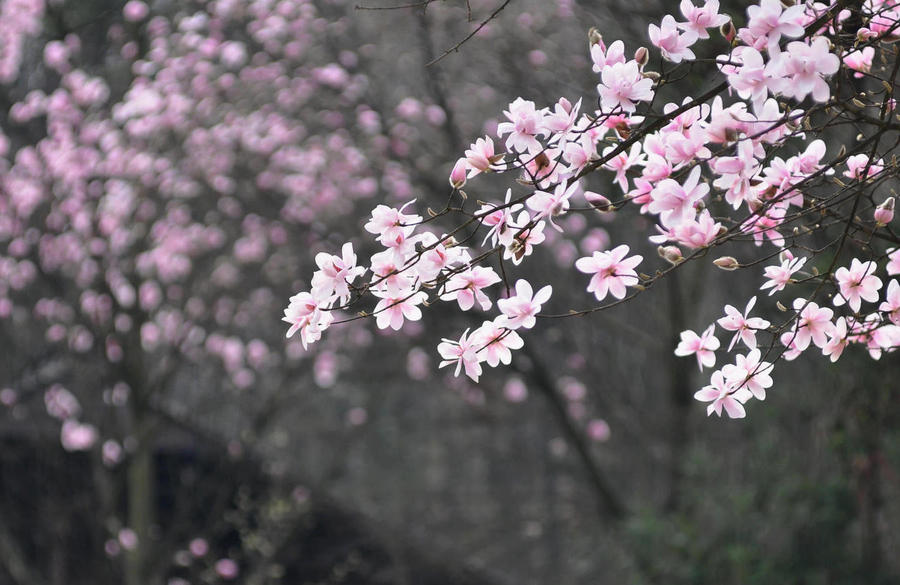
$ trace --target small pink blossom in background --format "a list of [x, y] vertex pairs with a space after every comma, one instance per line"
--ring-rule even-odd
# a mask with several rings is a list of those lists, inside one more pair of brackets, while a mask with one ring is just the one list
[[725, 309], [726, 317], [720, 318], [717, 322], [722, 328], [728, 331], [734, 331], [735, 333], [728, 348], [730, 352], [739, 338], [750, 350], [755, 349], [757, 344], [756, 339], [756, 331], [768, 328], [770, 324], [767, 320], [756, 317], [752, 318], [748, 317], [749, 313], [756, 303], [757, 297], [753, 296], [749, 301], [742, 315], [733, 305], [725, 305]]
[[634, 269], [644, 259], [639, 254], [626, 258], [630, 249], [627, 245], [623, 244], [609, 251], [594, 252], [592, 256], [581, 258], [576, 261], [576, 269], [583, 273], [593, 275], [586, 292], [593, 292], [598, 301], [603, 301], [608, 293], [618, 299], [623, 299], [626, 294], [626, 286], [638, 284], [639, 280], [638, 276]]
[[699, 369], [702, 371], [704, 366], [711, 367], [715, 365], [716, 359], [715, 352], [720, 346], [720, 342], [714, 335], [714, 325], [710, 325], [699, 337], [694, 331], [690, 330], [682, 331], [680, 335], [680, 341], [674, 352], [676, 356], [683, 357], [691, 355], [696, 355]]
[[515, 286], [516, 294], [510, 298], [497, 300], [498, 307], [503, 314], [498, 321], [501, 326], [511, 329], [523, 328], [528, 329], [532, 328], [536, 322], [536, 316], [544, 303], [548, 301], [552, 293], [552, 285], [546, 285], [535, 294], [530, 283], [523, 279], [519, 279]]
[[611, 433], [610, 427], [606, 421], [601, 419], [593, 419], [588, 424], [587, 429], [587, 433], [590, 439], [599, 442], [604, 442], [610, 439]]
[[17, 402], [18, 396], [17, 392], [10, 388], [4, 388], [0, 390], [0, 404], [8, 407], [13, 405]]
[[236, 578], [239, 574], [239, 567], [235, 560], [224, 558], [217, 561], [214, 566], [215, 571], [222, 579], [231, 580]]
[[723, 408], [730, 418], [743, 418], [747, 415], [743, 405], [753, 394], [746, 388], [736, 388], [734, 383], [728, 381], [722, 371], [718, 370], [713, 373], [709, 384], [694, 394], [696, 400], [710, 403], [707, 407], [708, 416], [714, 412], [721, 417]]
[[137, 533], [132, 529], [127, 527], [120, 530], [117, 537], [119, 542], [124, 550], [130, 551], [136, 549], [139, 543]]
[[69, 391], [60, 384], [53, 384], [44, 394], [44, 400], [47, 413], [57, 419], [63, 420], [78, 416], [82, 410], [76, 397]]
[[513, 377], [508, 379], [503, 388], [503, 394], [507, 401], [514, 403], [520, 403], [527, 399], [528, 392], [527, 387], [520, 377]]
[[141, 21], [147, 17], [149, 13], [149, 8], [146, 3], [139, 0], [129, 0], [123, 8], [123, 14], [125, 19], [131, 22]]
[[769, 297], [776, 292], [783, 290], [787, 284], [789, 284], [794, 273], [800, 270], [807, 261], [805, 257], [796, 258], [788, 252], [784, 252], [780, 266], [769, 266], [764, 269], [765, 276], [768, 280], [760, 287], [762, 291], [770, 287]]
[[72, 419], [63, 422], [61, 429], [61, 444], [66, 451], [81, 451], [88, 450], [95, 444], [99, 437], [99, 433], [95, 427], [89, 424], [84, 424]]
[[411, 379], [420, 381], [427, 379], [431, 373], [431, 367], [428, 353], [421, 348], [414, 347], [407, 353], [406, 370]]
[[123, 450], [121, 446], [117, 441], [111, 439], [104, 442], [101, 450], [103, 463], [108, 466], [113, 466], [121, 461], [123, 454]]
[[875, 261], [863, 262], [854, 257], [849, 268], [841, 267], [835, 271], [834, 278], [839, 287], [840, 294], [834, 296], [833, 301], [834, 306], [841, 306], [846, 302], [853, 310], [858, 312], [861, 307], [861, 301], [874, 302], [878, 301], [878, 292], [882, 287], [882, 282], [874, 273], [877, 268]]
[[347, 411], [346, 418], [347, 423], [351, 426], [360, 426], [366, 423], [368, 419], [368, 414], [365, 408], [355, 407]]
[[191, 554], [195, 557], [202, 557], [206, 555], [209, 551], [209, 546], [207, 540], [203, 538], [198, 537], [191, 540], [188, 547]]

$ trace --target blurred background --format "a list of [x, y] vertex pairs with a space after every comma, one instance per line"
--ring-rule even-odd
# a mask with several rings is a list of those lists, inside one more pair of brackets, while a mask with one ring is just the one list
[[[694, 263], [627, 305], [584, 318], [540, 322], [510, 368], [488, 371], [477, 386], [438, 367], [437, 342], [478, 324], [441, 305], [389, 336], [364, 319], [331, 328], [321, 342], [305, 350], [280, 319], [291, 294], [308, 289], [315, 254], [351, 241], [363, 262], [378, 249], [361, 227], [376, 203], [441, 208], [451, 191], [446, 179], [454, 162], [476, 138], [493, 133], [505, 107], [519, 95], [547, 107], [563, 97], [591, 106], [598, 80], [591, 70], [586, 32], [593, 26], [609, 41], [623, 38], [629, 54], [646, 42], [646, 25], [677, 8], [659, 0], [512, 0], [469, 41], [456, 45], [505, 3], [498, 0], [442, 0], [400, 8], [385, 0], [0, 0], [0, 585], [252, 583], [256, 584], [608, 584], [900, 583], [900, 438], [898, 432], [900, 361], [895, 353], [875, 362], [854, 346], [837, 367], [815, 357], [779, 365], [769, 397], [740, 421], [711, 419], [691, 395], [707, 381], [692, 361], [672, 355], [681, 329], [704, 329], [729, 302], [743, 307], [762, 273], [727, 273]], [[546, 230], [550, 242], [513, 274], [555, 287], [548, 309], [556, 314], [592, 305], [573, 260], [614, 243], [626, 243], [655, 263], [647, 219], [623, 212], [612, 220], [593, 212], [567, 214], [565, 236]], [[513, 177], [485, 176], [468, 183], [469, 198], [500, 202]], [[704, 88], [709, 75], [689, 69], [683, 87]], [[609, 174], [587, 179], [591, 190], [610, 193]], [[741, 21], [745, 3], [728, 1], [722, 7]]]

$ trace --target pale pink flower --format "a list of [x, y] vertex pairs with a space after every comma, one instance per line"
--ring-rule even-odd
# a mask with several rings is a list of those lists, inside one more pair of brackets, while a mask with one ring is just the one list
[[493, 140], [488, 136], [476, 139], [475, 143], [471, 144], [468, 150], [465, 151], [465, 159], [469, 168], [468, 177], [469, 179], [481, 173], [490, 171], [495, 159], [494, 145]]
[[789, 254], [784, 252], [781, 264], [777, 266], [767, 266], [764, 271], [767, 281], [759, 288], [762, 290], [770, 288], [769, 296], [784, 289], [787, 284], [791, 283], [793, 274], [801, 269], [808, 259], [804, 257], [796, 258]]
[[843, 59], [845, 65], [856, 72], [853, 76], [860, 78], [870, 71], [875, 51], [873, 47], [869, 46], [859, 50], [846, 53]]
[[289, 339], [295, 332], [299, 331], [302, 344], [305, 350], [310, 343], [320, 340], [323, 331], [329, 327], [334, 318], [331, 311], [320, 310], [319, 303], [310, 293], [302, 292], [291, 297], [289, 307], [285, 309], [283, 320], [291, 325], [286, 335]]
[[900, 274], [900, 248], [892, 248], [887, 250], [888, 262], [886, 266], [886, 271], [888, 275], [893, 275]]
[[776, 55], [779, 51], [778, 43], [782, 35], [793, 38], [800, 37], [804, 31], [803, 25], [805, 8], [804, 4], [797, 4], [786, 9], [779, 0], [760, 0], [759, 5], [752, 5], [747, 8], [748, 22], [748, 27], [739, 31], [740, 38], [750, 45], [758, 49], [766, 47], [771, 55]]
[[512, 351], [524, 347], [524, 342], [519, 334], [502, 324], [499, 319], [492, 322], [485, 322], [476, 330], [472, 334], [475, 344], [480, 347], [479, 351], [482, 355], [482, 359], [491, 367], [496, 367], [500, 364], [509, 365], [512, 359]]
[[835, 271], [834, 278], [840, 289], [840, 294], [835, 296], [833, 300], [834, 306], [842, 306], [845, 302], [857, 313], [860, 309], [862, 300], [875, 303], [878, 299], [878, 292], [882, 287], [882, 282], [874, 273], [877, 267], [874, 261], [861, 262], [858, 258], [853, 258], [849, 268], [841, 267]]
[[542, 304], [546, 303], [552, 293], [552, 286], [548, 285], [542, 288], [535, 294], [530, 283], [523, 279], [519, 279], [515, 286], [516, 294], [508, 299], [501, 299], [496, 302], [503, 315], [496, 320], [501, 326], [511, 329], [523, 328], [528, 329], [532, 328], [536, 322], [535, 317], [541, 309]]
[[661, 50], [663, 58], [674, 63], [680, 63], [683, 59], [692, 60], [696, 57], [689, 47], [695, 43], [698, 37], [697, 33], [691, 30], [681, 34], [673, 16], [667, 15], [662, 19], [660, 27], [650, 23], [648, 31], [651, 43]]
[[482, 216], [482, 223], [490, 228], [484, 240], [486, 243], [490, 238], [493, 245], [509, 246], [512, 242], [515, 234], [515, 230], [511, 223], [512, 215], [523, 208], [521, 204], [509, 205], [511, 198], [511, 189], [507, 189], [503, 206], [499, 210], [497, 205], [491, 204], [484, 204], [477, 212], [479, 216]]
[[874, 161], [870, 161], [869, 155], [863, 154], [858, 154], [849, 157], [846, 161], [848, 170], [843, 173], [844, 176], [853, 179], [862, 180], [876, 175], [882, 171], [884, 167], [882, 160]]
[[546, 222], [542, 221], [538, 221], [534, 226], [526, 227], [533, 221], [527, 211], [522, 211], [517, 218], [515, 225], [509, 226], [513, 233], [510, 244], [506, 246], [503, 257], [512, 261], [514, 265], [519, 265], [525, 257], [529, 256], [533, 251], [533, 247], [543, 242], [546, 237], [543, 232]]
[[745, 388], [736, 388], [734, 383], [727, 380], [722, 371], [714, 371], [711, 377], [710, 384], [695, 393], [694, 398], [699, 401], [710, 402], [707, 406], [707, 412], [708, 416], [715, 412], [719, 417], [724, 409], [730, 418], [744, 418], [746, 414], [743, 405], [753, 394]]
[[590, 48], [590, 53], [593, 64], [593, 72], [600, 73], [608, 66], [618, 63], [625, 63], [626, 60], [624, 54], [625, 46], [621, 40], [616, 40], [607, 48], [602, 42], [592, 44]]
[[497, 133], [499, 137], [509, 133], [506, 142], [506, 148], [520, 153], [527, 152], [535, 154], [541, 150], [541, 144], [534, 136], [544, 133], [542, 121], [545, 111], [536, 109], [534, 102], [519, 97], [511, 103], [508, 110], [503, 112], [509, 121], [498, 124]]
[[737, 354], [735, 363], [724, 366], [722, 371], [726, 379], [737, 387], [747, 389], [759, 400], [764, 400], [766, 396], [766, 389], [771, 387], [773, 382], [770, 374], [773, 368], [773, 364], [761, 360], [761, 353], [759, 349], [754, 349], [745, 356]]
[[716, 359], [715, 352], [720, 346], [720, 342], [714, 335], [714, 325], [710, 325], [699, 337], [694, 331], [690, 330], [682, 331], [680, 335], [680, 341], [674, 352], [676, 356], [683, 357], [691, 355], [696, 355], [699, 369], [702, 371], [704, 367], [712, 367], [715, 363]]
[[[824, 77], [836, 73], [840, 64], [839, 58], [831, 52], [828, 40], [823, 37], [815, 37], [809, 45], [803, 41], [796, 41], [789, 43], [785, 52], [781, 53], [768, 64], [766, 71], [773, 79], [773, 89], [782, 94], [802, 101], [807, 95], [812, 94], [813, 99], [818, 102], [826, 102], [830, 96], [830, 88]], [[779, 0], [773, 1], [779, 4]]]
[[[630, 150], [621, 152], [606, 162], [602, 167], [616, 172], [615, 181], [626, 194], [629, 190], [629, 186], [626, 174], [627, 170], [636, 165], [641, 165], [644, 161], [645, 157], [641, 152], [641, 144], [638, 141], [631, 146]], [[616, 148], [614, 145], [603, 149], [603, 155], [606, 156]]]
[[316, 255], [315, 260], [320, 269], [314, 273], [311, 284], [321, 298], [329, 298], [333, 295], [338, 296], [341, 303], [348, 302], [350, 295], [349, 287], [355, 278], [362, 275], [367, 269], [356, 265], [357, 259], [356, 255], [353, 251], [352, 242], [343, 244], [341, 256], [333, 255], [323, 252]]
[[823, 355], [828, 356], [832, 363], [836, 362], [842, 354], [844, 350], [849, 343], [847, 319], [842, 316], [836, 319], [834, 328], [830, 334], [827, 343], [823, 346], [822, 351]]
[[885, 301], [879, 306], [879, 310], [885, 313], [893, 324], [900, 326], [900, 282], [894, 279], [892, 279], [888, 286]]
[[602, 301], [609, 293], [618, 299], [623, 299], [626, 294], [626, 286], [638, 284], [639, 279], [634, 269], [642, 260], [642, 256], [636, 255], [626, 258], [630, 248], [624, 244], [608, 251], [595, 251], [592, 256], [580, 258], [575, 263], [576, 269], [583, 273], [593, 275], [587, 288], [587, 292], [593, 292], [598, 301]]
[[457, 341], [444, 338], [437, 348], [443, 360], [439, 365], [439, 368], [456, 363], [455, 376], [459, 376], [461, 369], [464, 369], [467, 376], [477, 383], [482, 372], [481, 357], [477, 354], [480, 347], [475, 336], [470, 337], [468, 328]]
[[427, 294], [420, 291], [400, 298], [388, 296], [388, 293], [373, 290], [372, 294], [381, 299], [376, 305], [373, 310], [376, 320], [376, 324], [379, 329], [385, 329], [389, 327], [394, 330], [399, 330], [403, 325], [405, 320], [416, 321], [421, 319], [422, 313], [417, 305], [427, 300]]
[[391, 296], [397, 297], [401, 296], [411, 288], [414, 276], [411, 271], [402, 271], [403, 263], [398, 261], [397, 257], [392, 250], [385, 250], [372, 256], [370, 260], [370, 268], [372, 272], [371, 282], [374, 288]]
[[575, 125], [577, 120], [581, 105], [581, 98], [574, 106], [565, 98], [560, 98], [554, 108], [554, 111], [545, 115], [543, 122], [544, 126], [552, 136], [550, 142], [555, 142], [565, 137]]
[[527, 207], [538, 213], [533, 219], [537, 220], [547, 217], [551, 226], [558, 231], [562, 232], [564, 230], [553, 222], [553, 218], [566, 213], [570, 206], [569, 198], [576, 192], [579, 187], [578, 182], [573, 182], [569, 186], [565, 181], [558, 184], [553, 193], [542, 191], [536, 191], [526, 202]]
[[695, 204], [709, 193], [709, 185], [699, 182], [701, 171], [700, 166], [695, 166], [685, 181], [683, 185], [672, 179], [663, 179], [651, 193], [651, 200], [648, 209], [651, 213], [660, 214], [660, 222], [667, 227], [672, 227], [694, 218], [696, 214]]
[[815, 303], [798, 297], [793, 303], [794, 310], [799, 312], [796, 330], [788, 333], [795, 336], [794, 341], [797, 348], [802, 351], [809, 347], [810, 341], [819, 348], [823, 348], [827, 341], [826, 336], [831, 334], [834, 330], [834, 325], [831, 321], [834, 312], [828, 307], [820, 307]]
[[96, 442], [99, 437], [99, 433], [95, 427], [89, 424], [84, 424], [73, 419], [69, 419], [63, 422], [61, 429], [61, 444], [66, 451], [80, 451], [89, 450]]
[[754, 110], [758, 111], [767, 98], [769, 89], [764, 60], [760, 52], [750, 46], [741, 46], [734, 49], [730, 55], [719, 55], [719, 60], [724, 61], [728, 60], [740, 62], [740, 66], [730, 65], [722, 66], [722, 71], [726, 73], [729, 85], [736, 91], [741, 98], [748, 100], [753, 104]]
[[620, 107], [624, 112], [634, 112], [636, 108], [635, 103], [642, 101], [650, 101], [653, 96], [653, 83], [651, 79], [643, 77], [636, 62], [632, 60], [627, 62], [609, 65], [603, 68], [601, 74], [602, 83], [597, 86], [601, 99], [601, 106], [605, 112], [610, 112]]
[[730, 20], [729, 16], [718, 13], [719, 9], [719, 0], [708, 0], [700, 7], [695, 6], [691, 0], [682, 0], [680, 4], [680, 10], [687, 22], [681, 23], [677, 23], [679, 27], [688, 32], [692, 32], [698, 39], [708, 39], [709, 35], [706, 29], [711, 28], [716, 28], [726, 23]]
[[727, 350], [730, 352], [739, 338], [750, 350], [755, 349], [757, 345], [756, 336], [756, 331], [768, 328], [771, 322], [761, 318], [754, 318], [748, 317], [749, 313], [755, 305], [757, 299], [755, 295], [749, 301], [742, 315], [735, 307], [728, 305], [725, 306], [726, 317], [720, 318], [717, 322], [723, 329], [735, 332]]
[[365, 230], [377, 236], [376, 240], [387, 247], [394, 247], [403, 243], [413, 232], [417, 224], [422, 221], [422, 217], [417, 215], [408, 215], [403, 213], [404, 209], [416, 200], [411, 200], [398, 209], [392, 208], [385, 205], [378, 205], [372, 212], [371, 218], [364, 226]]
[[482, 289], [502, 281], [492, 267], [470, 266], [463, 271], [453, 275], [445, 285], [445, 292], [440, 296], [441, 300], [456, 300], [461, 310], [468, 311], [477, 301], [482, 310], [490, 309], [492, 303]]

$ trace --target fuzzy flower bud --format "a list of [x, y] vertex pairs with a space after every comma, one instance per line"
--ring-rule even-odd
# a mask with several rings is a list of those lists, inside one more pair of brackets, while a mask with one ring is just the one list
[[740, 263], [733, 257], [729, 256], [723, 256], [713, 261], [714, 265], [724, 270], [730, 271], [738, 269], [740, 267]]
[[677, 246], [671, 245], [666, 246], [659, 246], [657, 250], [659, 256], [670, 263], [676, 265], [684, 260], [681, 250]]
[[732, 22], [728, 21], [720, 26], [719, 30], [720, 34], [730, 43], [733, 42], [736, 36], [736, 30]]
[[609, 199], [602, 195], [591, 191], [584, 191], [584, 197], [594, 208], [603, 213], [608, 212], [613, 210], [613, 206]]
[[637, 49], [635, 53], [634, 60], [638, 63], [639, 67], [643, 68], [649, 61], [649, 52], [647, 48], [642, 46]]
[[894, 214], [894, 208], [895, 198], [892, 196], [887, 198], [884, 202], [877, 207], [874, 213], [874, 218], [878, 226], [881, 227], [887, 225], [893, 220]]

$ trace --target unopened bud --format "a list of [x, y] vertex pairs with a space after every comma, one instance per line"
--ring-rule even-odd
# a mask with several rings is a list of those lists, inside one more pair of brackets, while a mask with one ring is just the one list
[[641, 69], [649, 62], [649, 52], [647, 48], [642, 46], [637, 49], [635, 53], [634, 59], [638, 64]]
[[459, 158], [453, 168], [449, 177], [449, 182], [454, 189], [460, 189], [466, 184], [466, 172], [467, 162], [465, 158]]
[[612, 211], [613, 207], [611, 201], [603, 195], [590, 191], [585, 191], [584, 194], [585, 199], [597, 210], [604, 213], [607, 212]]
[[736, 36], [736, 30], [732, 22], [730, 20], [719, 27], [719, 32], [729, 43], [733, 42]]
[[588, 33], [589, 43], [591, 45], [599, 45], [603, 46], [603, 40], [602, 36], [598, 30], [594, 27], [591, 27]]
[[661, 73], [654, 71], [642, 71], [641, 74], [644, 78], [650, 79], [654, 81], [658, 81], [661, 77]]
[[677, 246], [671, 245], [666, 246], [659, 246], [657, 250], [660, 257], [674, 265], [678, 264], [684, 260], [681, 250]]
[[776, 302], [776, 307], [782, 312], [787, 312], [788, 308], [779, 301]]
[[895, 198], [891, 195], [881, 204], [877, 207], [874, 213], [874, 217], [878, 227], [882, 227], [890, 223], [894, 217], [894, 208]]
[[740, 268], [740, 264], [734, 257], [728, 256], [725, 256], [718, 258], [713, 261], [714, 265], [724, 270], [731, 271]]

